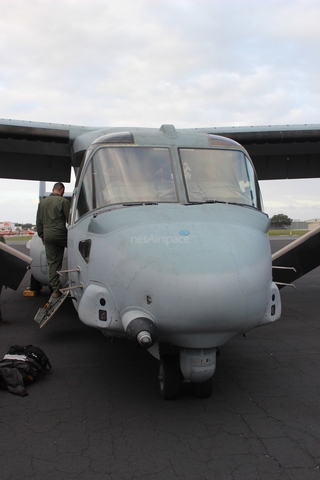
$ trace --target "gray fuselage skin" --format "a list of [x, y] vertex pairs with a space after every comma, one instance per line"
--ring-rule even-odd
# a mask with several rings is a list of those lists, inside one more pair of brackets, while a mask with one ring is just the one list
[[[158, 341], [172, 343], [180, 347], [195, 348], [207, 348], [220, 346], [235, 336], [267, 322], [269, 301], [276, 287], [272, 284], [270, 247], [267, 232], [270, 223], [265, 215], [253, 209], [230, 205], [219, 204], [186, 206], [176, 205], [134, 206], [102, 213], [95, 218], [82, 219], [81, 225], [69, 230], [69, 240], [68, 257], [76, 255], [80, 273], [72, 273], [74, 284], [93, 285], [101, 292], [106, 289], [107, 320], [99, 320], [99, 309], [94, 312], [94, 305], [99, 305], [94, 289], [87, 298], [85, 289], [74, 290], [75, 304], [82, 322], [100, 329], [106, 328], [110, 334], [119, 335], [125, 334], [121, 318], [130, 311], [151, 318], [157, 327]], [[90, 239], [92, 243], [89, 264], [78, 253], [79, 239]], [[73, 233], [76, 233], [77, 239], [73, 241]], [[183, 236], [178, 232], [190, 232]]]

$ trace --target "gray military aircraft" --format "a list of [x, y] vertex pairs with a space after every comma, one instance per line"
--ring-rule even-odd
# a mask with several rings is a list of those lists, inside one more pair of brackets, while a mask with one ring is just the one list
[[[233, 337], [279, 319], [281, 314], [280, 288], [320, 264], [320, 232], [314, 232], [297, 245], [276, 256], [273, 269], [268, 233], [270, 220], [264, 212], [258, 179], [320, 177], [320, 125], [185, 129], [177, 129], [171, 125], [163, 125], [159, 128], [95, 128], [6, 120], [0, 120], [0, 177], [69, 182], [72, 166], [76, 175], [76, 182], [72, 197], [65, 265], [61, 274], [65, 282], [62, 299], [70, 295], [81, 322], [100, 330], [107, 336], [124, 337], [146, 349], [159, 360], [159, 383], [161, 396], [166, 399], [178, 398], [181, 381], [192, 382], [196, 396], [210, 397], [218, 349]], [[32, 280], [34, 288], [48, 283], [45, 253], [41, 240], [35, 235], [31, 242]], [[41, 327], [62, 302], [55, 305], [50, 300], [36, 318]]]

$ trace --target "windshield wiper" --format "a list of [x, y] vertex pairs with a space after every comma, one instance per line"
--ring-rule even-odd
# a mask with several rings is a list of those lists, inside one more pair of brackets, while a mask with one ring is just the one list
[[158, 205], [158, 203], [156, 202], [127, 202], [122, 204], [124, 206], [135, 206], [152, 205]]
[[222, 204], [226, 204], [230, 202], [215, 200], [207, 200], [205, 201], [194, 202], [190, 202], [186, 204], [183, 205], [194, 205], [211, 204], [215, 204], [217, 203]]

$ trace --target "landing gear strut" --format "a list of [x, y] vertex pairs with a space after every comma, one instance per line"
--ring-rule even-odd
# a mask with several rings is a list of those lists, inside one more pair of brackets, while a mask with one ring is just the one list
[[167, 400], [172, 400], [178, 398], [180, 388], [181, 380], [181, 376], [179, 364], [179, 357], [175, 355], [165, 355], [160, 358], [159, 374], [158, 378], [161, 396]]
[[42, 285], [38, 280], [37, 281], [31, 273], [30, 284], [30, 290], [33, 291], [34, 291], [38, 294], [36, 295], [40, 294], [41, 289], [42, 287]]
[[204, 382], [200, 383], [193, 383], [194, 392], [197, 397], [200, 398], [208, 398], [211, 396], [212, 392], [212, 376], [211, 378]]

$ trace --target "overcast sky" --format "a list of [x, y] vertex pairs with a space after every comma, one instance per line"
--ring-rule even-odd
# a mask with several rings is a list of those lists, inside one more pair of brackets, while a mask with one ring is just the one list
[[[320, 123], [320, 0], [27, 0], [0, 0], [0, 118], [94, 126], [130, 126], [159, 127], [164, 123], [171, 123], [178, 127], [269, 125]], [[270, 216], [280, 213], [302, 220], [320, 217], [320, 180], [260, 182], [266, 211]], [[0, 221], [34, 223], [38, 200], [38, 182], [0, 180]]]

